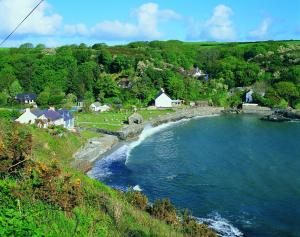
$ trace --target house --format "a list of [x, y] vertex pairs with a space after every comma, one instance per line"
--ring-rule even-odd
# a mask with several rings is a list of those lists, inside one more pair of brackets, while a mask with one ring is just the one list
[[32, 110], [28, 108], [27, 108], [23, 114], [18, 118], [14, 121], [24, 124], [37, 124], [38, 127], [43, 128], [47, 128], [49, 125], [62, 126], [65, 128], [70, 129], [74, 128], [74, 119], [70, 112], [68, 110], [62, 109], [61, 109], [57, 111], [53, 108], [42, 110], [36, 109]]
[[100, 112], [104, 112], [110, 110], [110, 106], [109, 106], [105, 104], [105, 105], [100, 106]]
[[155, 107], [158, 108], [171, 108], [172, 106], [172, 99], [163, 91], [165, 90], [161, 88], [160, 92], [157, 95], [155, 99]]
[[101, 105], [100, 102], [95, 102], [90, 105], [90, 109], [95, 112], [104, 112], [109, 110], [110, 108], [110, 106], [106, 105]]
[[253, 93], [254, 93], [252, 89], [248, 92], [247, 92], [245, 97], [246, 103], [252, 103], [253, 101], [253, 96], [252, 98]]
[[59, 109], [57, 112], [60, 114], [63, 119], [64, 123], [63, 125], [65, 127], [63, 128], [72, 129], [74, 128], [74, 118], [70, 112], [69, 110], [63, 109]]
[[100, 110], [100, 106], [101, 106], [100, 102], [95, 102], [90, 105], [90, 109], [95, 112], [101, 111]]
[[19, 103], [31, 104], [35, 104], [35, 101], [37, 97], [36, 94], [32, 93], [20, 93], [22, 94], [17, 94], [15, 98]]

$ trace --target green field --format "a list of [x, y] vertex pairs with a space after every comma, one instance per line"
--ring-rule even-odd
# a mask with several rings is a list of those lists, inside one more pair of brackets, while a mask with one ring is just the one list
[[[90, 128], [97, 128], [106, 129], [112, 131], [117, 131], [122, 128], [122, 126], [126, 125], [128, 117], [134, 112], [125, 111], [119, 112], [109, 111], [111, 112], [93, 113], [79, 113], [75, 114], [75, 123], [77, 127]], [[145, 121], [158, 116], [163, 115], [174, 112], [175, 111], [168, 109], [170, 110], [139, 110], [138, 113], [142, 115]]]

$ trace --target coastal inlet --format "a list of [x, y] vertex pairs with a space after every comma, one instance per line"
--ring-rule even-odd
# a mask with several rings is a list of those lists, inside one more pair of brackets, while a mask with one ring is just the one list
[[300, 236], [299, 222], [300, 218], [300, 181], [299, 177], [300, 163], [299, 157], [300, 123], [296, 122], [278, 123], [272, 123], [260, 120], [256, 115], [224, 115], [207, 118], [200, 118], [162, 125], [158, 127], [145, 129], [139, 140], [123, 146], [103, 159], [98, 160], [88, 174], [115, 188], [126, 190], [129, 186], [143, 191], [151, 200], [168, 197], [179, 208], [189, 208], [194, 216], [199, 217], [199, 221], [207, 223], [223, 236], [277, 237], [282, 236]]

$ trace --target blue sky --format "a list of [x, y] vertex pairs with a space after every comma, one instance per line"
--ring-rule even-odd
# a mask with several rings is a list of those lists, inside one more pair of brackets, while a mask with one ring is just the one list
[[[283, 1], [279, 0], [254, 0], [250, 1], [224, 0], [197, 1], [193, 0], [159, 0], [155, 1], [133, 0], [121, 1], [111, 0], [107, 1], [95, 0], [78, 1], [64, 0], [47, 0], [34, 12], [4, 46], [17, 46], [23, 42], [43, 43], [49, 46], [56, 46], [64, 44], [78, 44], [82, 42], [91, 45], [97, 42], [104, 42], [111, 45], [125, 43], [138, 40], [161, 40], [176, 39], [186, 41], [252, 41], [263, 40], [300, 39], [300, 0]], [[4, 38], [40, 0], [0, 0], [0, 37]]]

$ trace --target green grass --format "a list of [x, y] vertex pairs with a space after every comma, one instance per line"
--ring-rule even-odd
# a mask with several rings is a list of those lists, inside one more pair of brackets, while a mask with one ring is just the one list
[[85, 139], [87, 140], [91, 138], [100, 137], [104, 136], [103, 135], [99, 133], [87, 130], [82, 130], [84, 131], [80, 131], [80, 135]]
[[[33, 134], [33, 160], [48, 164], [54, 159], [59, 162], [59, 166], [66, 172], [81, 180], [84, 196], [84, 198], [79, 205], [73, 210], [72, 214], [61, 211], [38, 200], [32, 201], [30, 196], [26, 197], [22, 197], [21, 203], [23, 213], [30, 216], [30, 221], [38, 227], [39, 231], [47, 236], [113, 236], [132, 236], [127, 233], [141, 233], [145, 236], [153, 235], [154, 236], [184, 236], [172, 227], [159, 220], [152, 218], [148, 213], [140, 211], [129, 204], [125, 200], [123, 194], [110, 188], [102, 183], [95, 180], [91, 179], [82, 173], [73, 169], [70, 164], [73, 160], [72, 156], [85, 141], [89, 137], [96, 134], [83, 132], [84, 136], [81, 136], [68, 132], [62, 137], [54, 137], [45, 130], [29, 126], [29, 128]], [[75, 235], [72, 234], [76, 229], [77, 225], [77, 230]]]
[[[108, 111], [110, 112], [94, 113], [79, 113], [75, 114], [75, 120], [76, 126], [86, 128], [99, 128], [108, 130], [113, 131], [117, 131], [121, 129], [126, 124], [128, 117], [134, 112], [124, 111], [120, 112]], [[173, 112], [173, 110], [139, 110], [138, 113], [140, 113], [143, 117], [145, 121], [146, 121], [153, 118]]]

